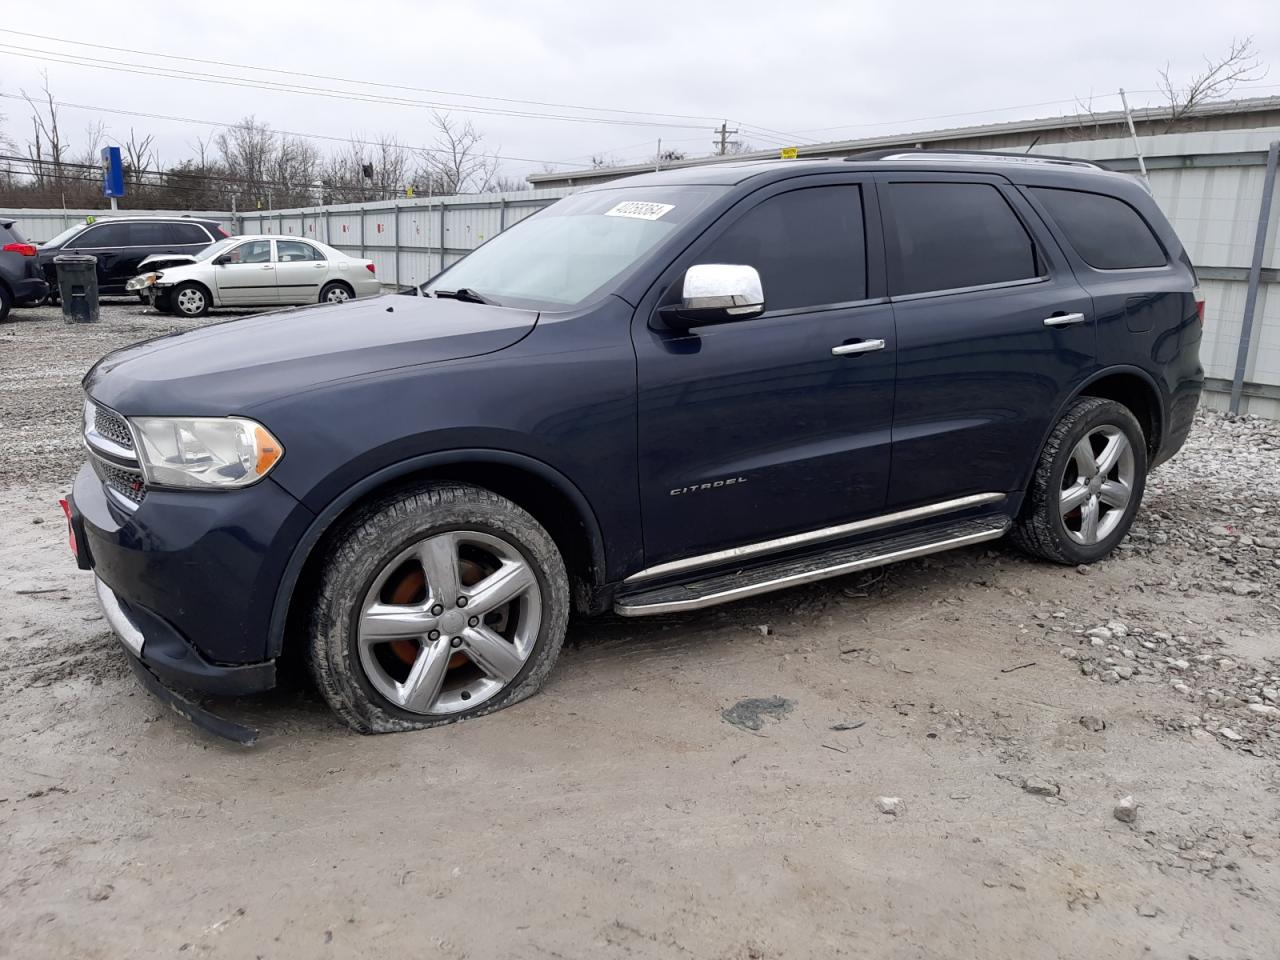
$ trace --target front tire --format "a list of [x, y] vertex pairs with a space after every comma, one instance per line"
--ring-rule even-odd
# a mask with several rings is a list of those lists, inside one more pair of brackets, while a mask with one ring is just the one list
[[1126, 535], [1142, 499], [1147, 471], [1147, 450], [1144, 434], [1132, 411], [1117, 402], [1095, 397], [1077, 398], [1055, 426], [1041, 454], [1020, 518], [1011, 533], [1015, 543], [1027, 552], [1053, 562], [1075, 565], [1092, 563], [1109, 555]]
[[209, 292], [201, 285], [193, 282], [187, 282], [178, 286], [171, 292], [169, 300], [174, 312], [189, 318], [196, 318], [201, 317], [208, 313], [211, 305]]
[[423, 729], [493, 712], [533, 695], [551, 670], [563, 642], [570, 604], [567, 573], [554, 541], [534, 518], [515, 504], [485, 489], [442, 482], [380, 499], [360, 508], [336, 533], [326, 554], [309, 627], [310, 663], [318, 688], [333, 710], [358, 733], [380, 733]]

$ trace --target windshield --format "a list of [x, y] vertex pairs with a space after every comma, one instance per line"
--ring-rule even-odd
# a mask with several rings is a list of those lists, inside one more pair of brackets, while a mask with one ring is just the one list
[[438, 290], [451, 295], [462, 289], [496, 303], [557, 309], [582, 303], [593, 293], [613, 281], [727, 189], [713, 186], [605, 189], [567, 197], [492, 239], [422, 287], [424, 294]]
[[40, 246], [47, 247], [59, 247], [72, 237], [85, 229], [89, 225], [82, 222], [74, 225], [65, 229], [48, 240], [44, 241]]
[[204, 261], [216, 256], [225, 251], [235, 243], [239, 242], [240, 238], [236, 237], [230, 237], [215, 242], [201, 249], [194, 257], [197, 262]]

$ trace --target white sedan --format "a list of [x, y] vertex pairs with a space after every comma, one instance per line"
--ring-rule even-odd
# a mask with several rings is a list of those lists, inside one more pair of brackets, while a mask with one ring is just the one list
[[350, 257], [336, 249], [311, 240], [280, 237], [276, 235], [252, 235], [225, 238], [192, 255], [157, 255], [144, 259], [140, 265], [144, 272], [130, 280], [126, 289], [139, 292], [160, 310], [190, 317], [199, 317], [214, 307], [256, 307], [343, 301], [380, 294], [381, 290], [372, 261]]

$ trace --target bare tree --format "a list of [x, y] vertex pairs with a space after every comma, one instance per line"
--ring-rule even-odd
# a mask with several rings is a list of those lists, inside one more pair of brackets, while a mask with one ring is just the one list
[[1164, 132], [1168, 132], [1203, 104], [1227, 97], [1240, 85], [1259, 81], [1267, 75], [1267, 69], [1255, 51], [1252, 36], [1239, 40], [1233, 40], [1226, 54], [1215, 59], [1205, 56], [1203, 70], [1183, 85], [1176, 84], [1171, 77], [1168, 62], [1160, 72], [1159, 89], [1168, 102], [1171, 112]]
[[158, 168], [158, 163], [153, 151], [154, 135], [150, 135], [140, 138], [130, 126], [129, 139], [122, 144], [126, 174], [134, 188], [140, 187], [143, 182], [146, 172], [154, 166]]
[[38, 105], [21, 87], [20, 92], [32, 110], [32, 137], [27, 146], [27, 154], [31, 162], [32, 174], [38, 185], [44, 187], [48, 180], [58, 181], [62, 179], [67, 147], [62, 138], [58, 123], [58, 108], [49, 87], [47, 71], [42, 71], [42, 104]]
[[214, 144], [219, 152], [222, 165], [226, 168], [227, 176], [237, 181], [238, 190], [259, 203], [272, 199], [269, 187], [269, 169], [277, 147], [277, 136], [268, 125], [249, 115], [234, 126], [219, 131], [214, 138]]
[[427, 178], [433, 193], [454, 194], [486, 191], [498, 172], [498, 163], [494, 157], [480, 153], [483, 137], [474, 128], [470, 121], [459, 124], [446, 115], [434, 111], [432, 125], [436, 132], [434, 150], [423, 152], [423, 165], [419, 175]]

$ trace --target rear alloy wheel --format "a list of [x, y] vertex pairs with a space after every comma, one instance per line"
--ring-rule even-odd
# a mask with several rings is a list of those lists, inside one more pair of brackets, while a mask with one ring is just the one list
[[339, 282], [331, 282], [322, 289], [320, 295], [320, 302], [337, 303], [346, 302], [353, 298], [353, 292], [347, 285]]
[[520, 507], [484, 489], [454, 484], [438, 484], [372, 504], [359, 512], [339, 533], [327, 558], [311, 628], [311, 661], [316, 680], [327, 701], [350, 726], [362, 733], [388, 732], [429, 727], [500, 709], [534, 693], [558, 656], [567, 621], [569, 597], [566, 573], [557, 547], [542, 527]]
[[198, 284], [188, 282], [176, 287], [169, 296], [174, 311], [184, 316], [192, 318], [200, 317], [206, 314], [210, 307], [209, 296], [206, 290]]
[[1144, 434], [1130, 410], [1114, 401], [1093, 397], [1083, 397], [1074, 402], [1055, 427], [1043, 451], [1021, 516], [1013, 532], [1013, 540], [1030, 553], [1057, 562], [1071, 564], [1091, 563], [1108, 555], [1128, 532], [1145, 488], [1147, 457]]

